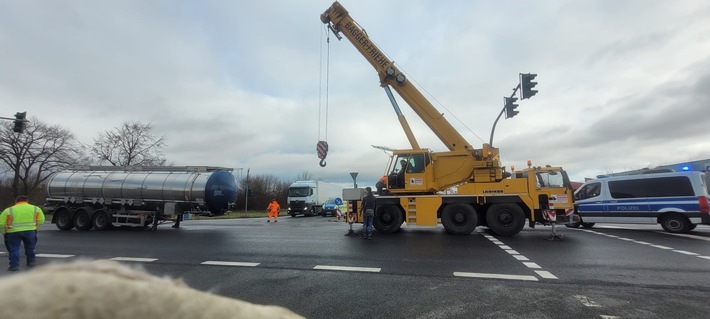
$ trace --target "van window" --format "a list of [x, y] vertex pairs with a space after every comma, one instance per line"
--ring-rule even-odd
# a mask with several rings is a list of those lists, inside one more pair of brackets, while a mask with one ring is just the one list
[[679, 176], [675, 177], [670, 177], [649, 179], [646, 185], [647, 189], [647, 197], [658, 197], [681, 196], [694, 196], [694, 192], [689, 179], [684, 176]]
[[631, 198], [644, 197], [644, 185], [647, 180], [642, 180], [630, 180], [612, 181], [608, 182], [609, 186], [609, 190], [612, 198]]
[[575, 195], [575, 199], [577, 200], [581, 200], [596, 197], [600, 195], [601, 191], [601, 183], [596, 182], [598, 183], [591, 183], [584, 186], [580, 189], [579, 189]]
[[616, 181], [609, 181], [609, 188], [612, 198], [628, 198], [651, 197], [691, 196], [695, 195], [689, 179], [684, 176], [675, 176], [673, 177], [666, 177], [643, 179]]

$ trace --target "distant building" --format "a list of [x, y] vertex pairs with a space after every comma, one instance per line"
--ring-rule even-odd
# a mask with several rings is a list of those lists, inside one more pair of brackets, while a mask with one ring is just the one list
[[683, 162], [674, 164], [657, 166], [653, 168], [646, 168], [616, 173], [606, 174], [598, 176], [596, 177], [611, 176], [617, 176], [632, 175], [653, 173], [668, 172], [693, 171], [697, 171], [706, 172], [710, 171], [710, 159], [706, 159], [702, 160], [687, 162]]

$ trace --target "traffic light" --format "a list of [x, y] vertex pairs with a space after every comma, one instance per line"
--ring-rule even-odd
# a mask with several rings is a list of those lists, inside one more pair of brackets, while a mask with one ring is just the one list
[[514, 103], [518, 100], [518, 98], [510, 97], [504, 97], [505, 108], [506, 114], [506, 118], [511, 118], [518, 114], [520, 112], [515, 109], [519, 106], [518, 105]]
[[249, 197], [250, 197], [254, 194], [253, 193], [252, 189], [249, 189], [247, 195]]
[[26, 116], [26, 112], [17, 112], [15, 115], [14, 126], [13, 131], [17, 133], [23, 133], [25, 129], [26, 125], [26, 119], [25, 121]]
[[537, 84], [537, 82], [532, 82], [538, 74], [531, 74], [529, 73], [525, 74], [521, 73], [520, 76], [521, 95], [521, 99], [528, 99], [538, 93], [538, 91], [533, 89]]

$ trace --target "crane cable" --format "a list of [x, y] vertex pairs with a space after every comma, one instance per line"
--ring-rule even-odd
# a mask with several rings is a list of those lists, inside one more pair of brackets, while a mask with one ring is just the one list
[[326, 86], [325, 99], [325, 103], [324, 138], [321, 140], [321, 116], [323, 112], [322, 109], [322, 90], [323, 84], [322, 75], [323, 59], [322, 55], [323, 51], [322, 45], [323, 41], [321, 39], [319, 77], [319, 109], [318, 132], [318, 138], [319, 140], [316, 148], [318, 156], [321, 160], [319, 164], [322, 168], [326, 166], [325, 160], [328, 152], [327, 134], [328, 128], [328, 110], [329, 102], [328, 98], [329, 84], [329, 50], [330, 36], [327, 29], [322, 28], [321, 34], [321, 38], [324, 30], [327, 36], [326, 40], [327, 46], [326, 71], [325, 88]]

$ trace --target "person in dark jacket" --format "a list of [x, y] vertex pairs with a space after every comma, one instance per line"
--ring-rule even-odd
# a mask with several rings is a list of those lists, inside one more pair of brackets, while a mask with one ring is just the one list
[[362, 204], [360, 209], [363, 214], [363, 225], [362, 238], [367, 239], [372, 239], [372, 234], [374, 217], [376, 206], [376, 199], [372, 192], [371, 187], [366, 187], [366, 193], [362, 200]]

